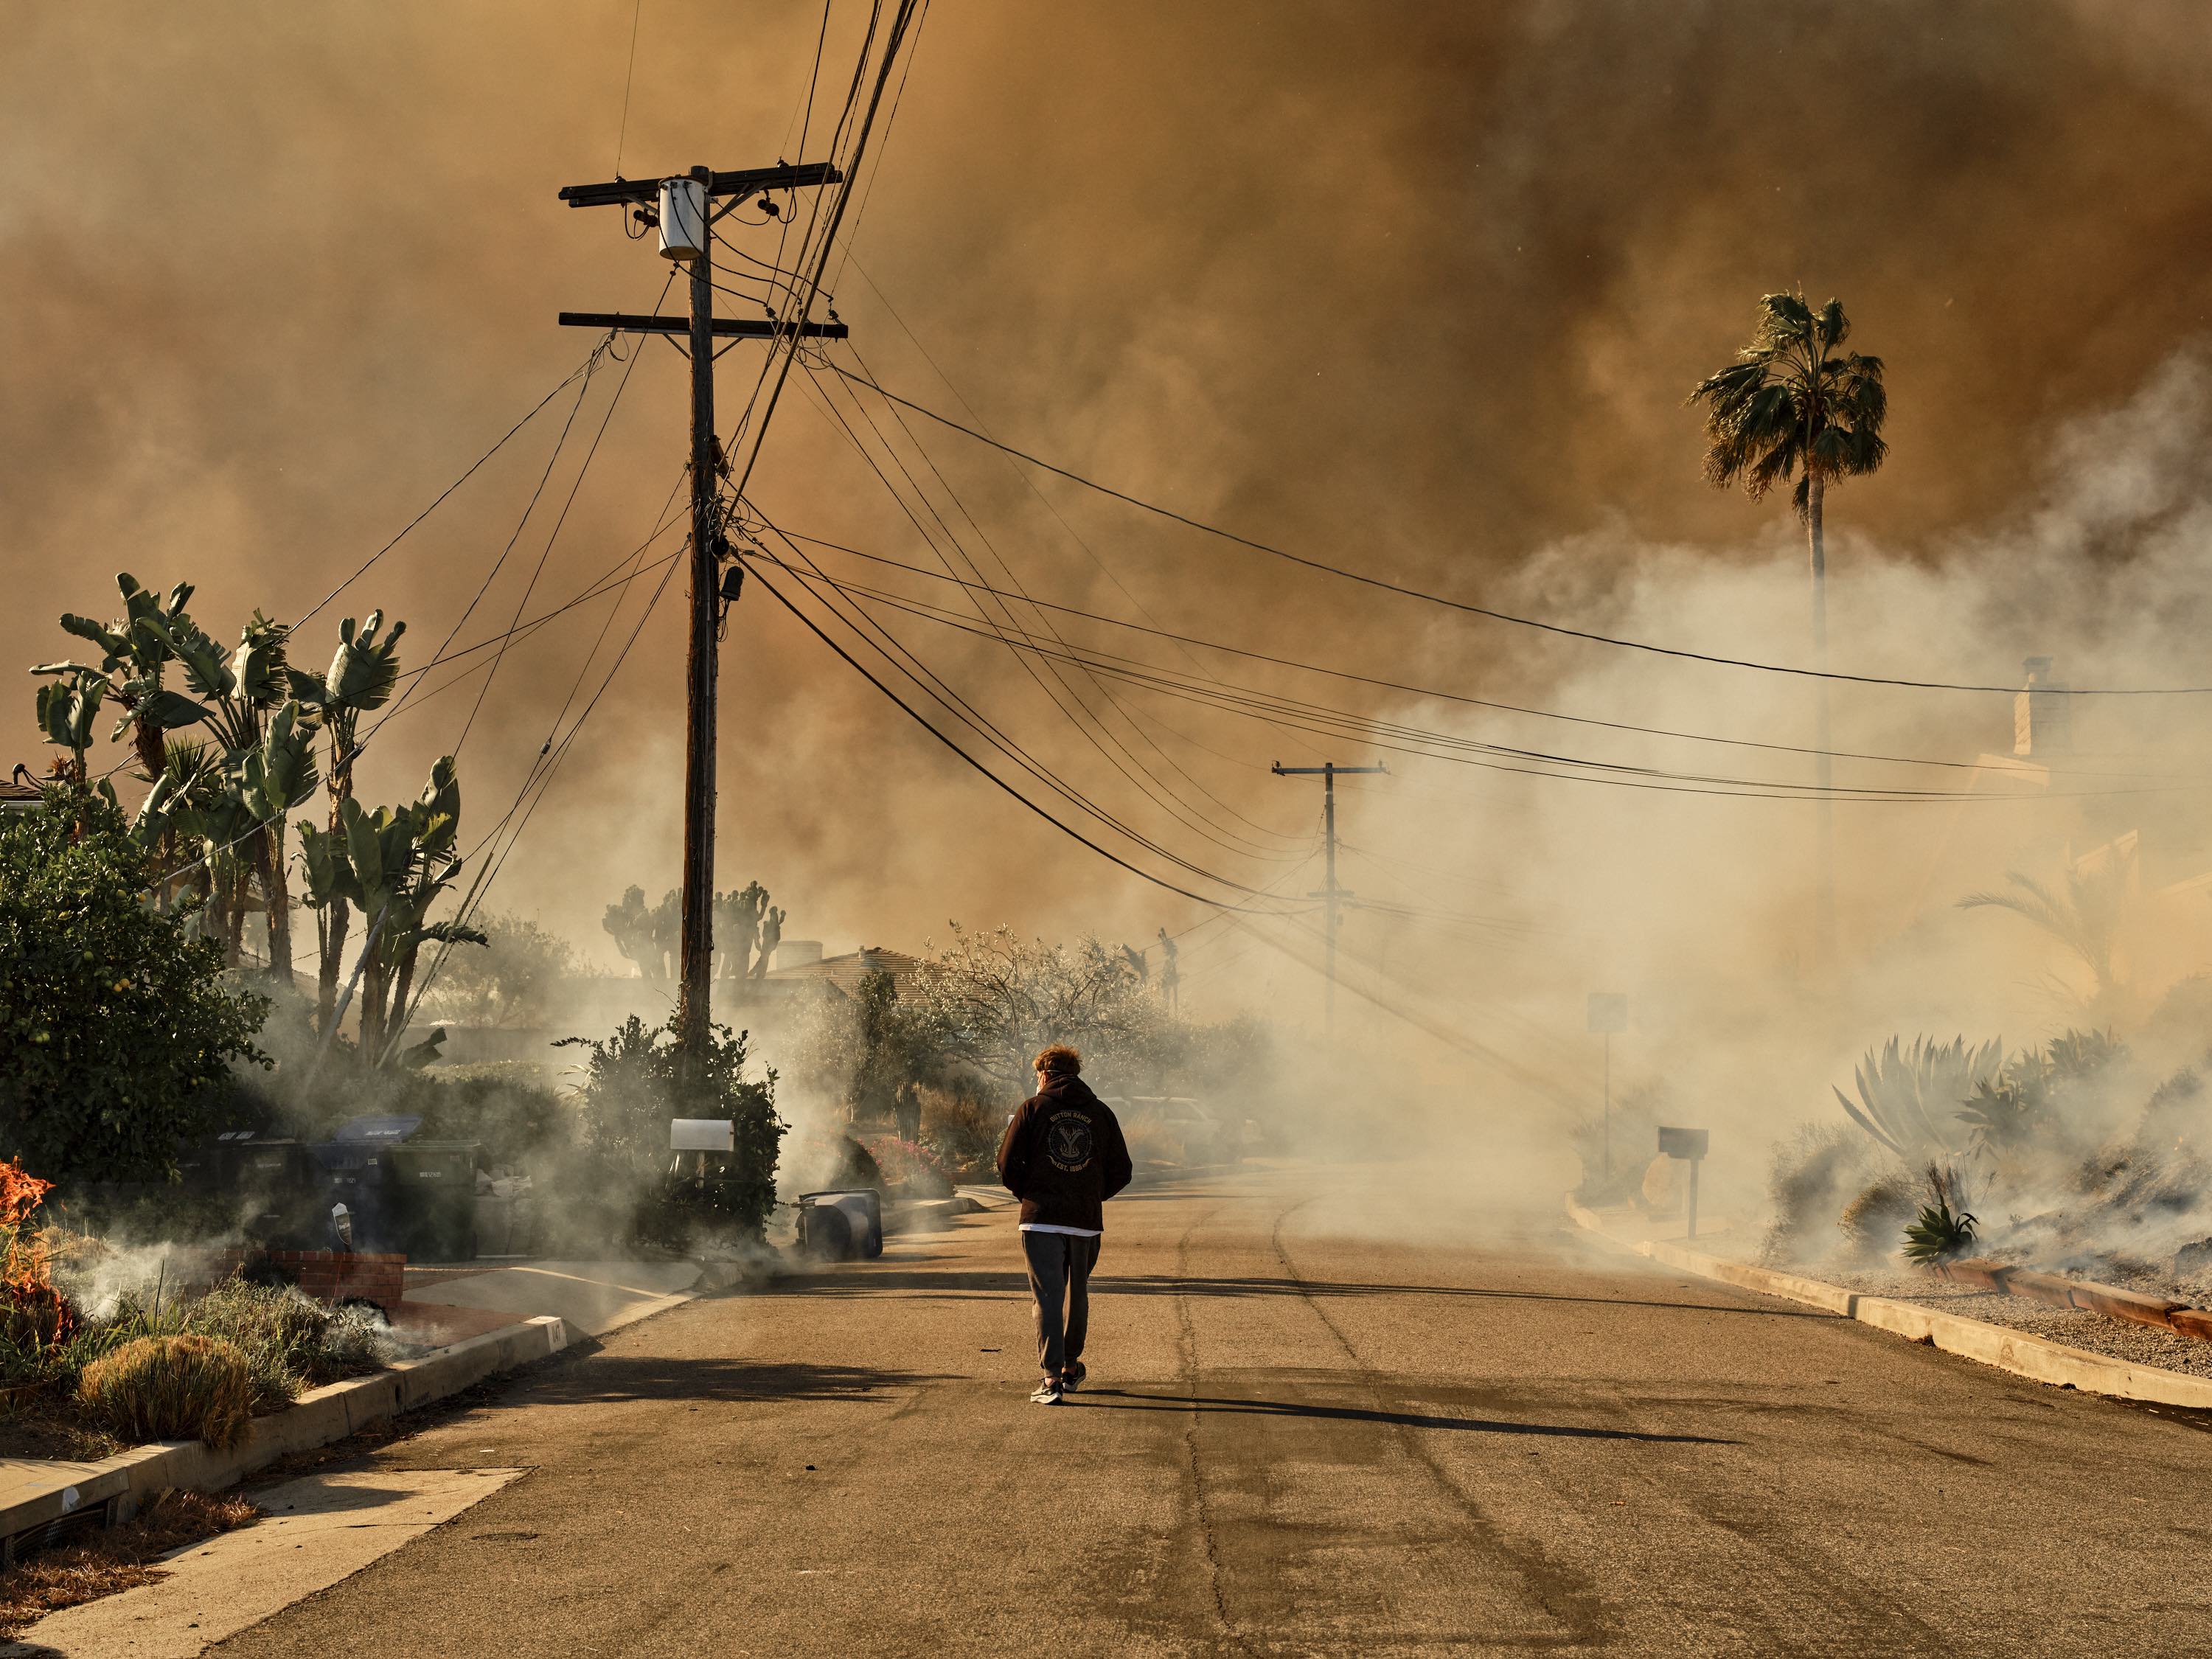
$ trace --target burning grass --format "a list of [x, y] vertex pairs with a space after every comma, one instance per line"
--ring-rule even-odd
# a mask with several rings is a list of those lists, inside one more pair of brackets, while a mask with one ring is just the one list
[[149, 1271], [82, 1235], [30, 1228], [46, 1186], [0, 1163], [0, 1450], [20, 1456], [98, 1457], [115, 1449], [113, 1436], [137, 1440], [200, 1438], [219, 1445], [236, 1443], [251, 1416], [289, 1406], [305, 1388], [384, 1368], [398, 1352], [381, 1315], [370, 1308], [326, 1308], [289, 1285], [252, 1284], [236, 1278], [198, 1295], [177, 1295], [165, 1255]]
[[161, 1560], [178, 1550], [253, 1522], [260, 1514], [249, 1500], [234, 1494], [209, 1495], [173, 1489], [146, 1507], [136, 1520], [112, 1528], [82, 1534], [61, 1546], [30, 1556], [0, 1572], [0, 1636], [12, 1638], [43, 1616], [166, 1577]]

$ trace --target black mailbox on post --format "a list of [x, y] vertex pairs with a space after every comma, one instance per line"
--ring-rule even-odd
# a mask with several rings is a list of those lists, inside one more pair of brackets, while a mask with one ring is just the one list
[[1658, 1152], [1662, 1155], [1689, 1162], [1689, 1173], [1686, 1206], [1686, 1238], [1694, 1239], [1696, 1233], [1699, 1164], [1708, 1151], [1709, 1132], [1702, 1128], [1661, 1127], [1657, 1130]]

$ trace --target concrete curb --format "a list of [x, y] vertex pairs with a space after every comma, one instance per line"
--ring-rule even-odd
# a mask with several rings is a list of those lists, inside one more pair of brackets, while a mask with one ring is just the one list
[[128, 1519], [140, 1502], [169, 1488], [219, 1491], [284, 1456], [331, 1443], [373, 1424], [457, 1392], [489, 1376], [547, 1357], [568, 1346], [567, 1328], [557, 1317], [541, 1316], [459, 1342], [375, 1374], [313, 1389], [287, 1410], [253, 1419], [244, 1443], [222, 1450], [198, 1441], [159, 1443], [136, 1448], [93, 1464], [72, 1466], [44, 1489], [30, 1492], [0, 1508], [0, 1539], [11, 1547], [17, 1539], [98, 1509], [110, 1520]]
[[2197, 1409], [2212, 1409], [2212, 1379], [2124, 1361], [1963, 1316], [1887, 1298], [1866, 1296], [1794, 1273], [1712, 1257], [1672, 1243], [1648, 1240], [1631, 1243], [1607, 1231], [1599, 1217], [1568, 1197], [1566, 1211], [1575, 1224], [1615, 1244], [1681, 1271], [1815, 1307], [2034, 1381], [2078, 1391]]

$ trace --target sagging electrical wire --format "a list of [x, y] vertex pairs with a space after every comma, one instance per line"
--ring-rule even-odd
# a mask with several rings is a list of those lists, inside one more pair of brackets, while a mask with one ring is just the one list
[[[1108, 497], [1215, 538], [1314, 571], [1453, 611], [1582, 641], [1673, 659], [1767, 673], [1857, 684], [1952, 692], [2015, 695], [2019, 686], [1867, 674], [1749, 659], [1612, 635], [1508, 612], [1407, 586], [1300, 554], [1218, 526], [1099, 482], [1008, 444], [885, 388], [865, 374], [831, 363], [833, 372], [893, 403], [1022, 461]], [[2156, 696], [2212, 695], [2212, 684], [2160, 687], [2066, 687], [2065, 695], [2075, 696]]]

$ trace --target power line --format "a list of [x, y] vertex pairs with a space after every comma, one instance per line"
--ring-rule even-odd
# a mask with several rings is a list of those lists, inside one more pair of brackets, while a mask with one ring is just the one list
[[[805, 628], [909, 718], [988, 781], [1063, 834], [1141, 879], [1194, 902], [1220, 909], [1274, 915], [1199, 893], [1148, 872], [1095, 842], [1019, 792], [983, 764], [866, 668], [830, 636], [777, 588], [771, 580], [757, 573], [756, 580]], [[1212, 878], [1225, 886], [1240, 886], [1219, 878]]]
[[[1217, 845], [1243, 856], [1272, 862], [1278, 855], [1208, 817], [1200, 809], [1185, 801], [1124, 744], [1119, 738], [1084, 702], [1080, 695], [1054, 667], [1052, 672], [1054, 683], [1075, 705], [1072, 710], [1054, 690], [1005, 630], [1010, 629], [1027, 633], [1015, 619], [1010, 608], [1005, 608], [1005, 625], [988, 615], [986, 607], [971, 597], [971, 602], [994, 637], [1006, 644], [1030, 678], [1084, 738], [1113, 768], [1176, 819]], [[940, 546], [864, 446], [844, 417], [833, 405], [829, 412], [899, 505], [915, 527], [950, 571], [951, 563]], [[979, 580], [981, 573], [962, 544], [958, 536], [927, 498], [920, 483], [890, 446], [890, 441], [870, 420], [871, 428], [939, 528]], [[1224, 834], [1243, 845], [1234, 847], [1222, 838]], [[1085, 714], [1097, 727], [1096, 733], [1084, 721]], [[939, 481], [951, 495], [951, 489], [939, 472]], [[1106, 750], [1107, 742], [1112, 743], [1119, 756]], [[972, 516], [968, 514], [970, 526], [981, 534]], [[985, 588], [980, 580], [974, 586], [994, 593], [999, 590]], [[955, 505], [964, 514], [966, 510], [953, 495]], [[987, 549], [991, 546], [988, 536], [982, 538]], [[1279, 831], [1267, 831], [1284, 840]], [[924, 462], [935, 469], [924, 453]], [[1110, 692], [1105, 693], [1109, 703], [1114, 702]], [[1092, 676], [1094, 684], [1099, 684], [1097, 675]], [[1003, 557], [999, 559], [1002, 568], [1006, 568]], [[863, 419], [869, 418], [862, 410]]]
[[[1094, 652], [1079, 659], [1094, 670], [1157, 693], [1241, 715], [1265, 725], [1279, 720], [1325, 736], [1358, 736], [1391, 750], [1529, 775], [1677, 793], [1796, 800], [1829, 799], [1887, 804], [2026, 799], [1894, 787], [1820, 788], [1783, 781], [1680, 772], [1497, 744], [1443, 734], [1242, 688], [1193, 683], [1155, 666]], [[980, 637], [1005, 637], [980, 629], [954, 613], [823, 575], [817, 579], [839, 591]], [[2049, 792], [2057, 796], [2172, 793], [2167, 790]], [[1044, 657], [1061, 654], [1024, 635], [1022, 647]], [[770, 556], [764, 559], [805, 579], [805, 573]], [[1574, 773], [1537, 769], [1538, 765], [1581, 769]], [[1617, 776], [1586, 776], [1585, 772], [1623, 775]], [[1419, 746], [1386, 741], [1399, 737]], [[1437, 749], [1467, 752], [1435, 754]]]
[[[1674, 728], [1656, 727], [1477, 697], [1421, 684], [1395, 681], [1229, 645], [1218, 641], [1174, 632], [1155, 625], [1146, 626], [1077, 607], [1024, 596], [1027, 603], [1042, 609], [1161, 639], [1181, 647], [1194, 647], [1255, 661], [1460, 705], [1614, 731], [1772, 752], [1802, 755], [1828, 754], [1837, 758], [1969, 771], [1985, 770], [1982, 763], [1867, 751], [1840, 750], [1740, 738]], [[799, 532], [781, 532], [793, 540], [939, 581], [977, 586], [944, 573]], [[2130, 779], [2163, 779], [2168, 774], [2079, 772], [2075, 775]], [[1206, 671], [1186, 650], [1182, 653], [1216, 684], [1227, 684]], [[982, 586], [981, 592], [999, 592]]]
[[593, 366], [601, 348], [595, 347], [592, 355], [562, 380], [521, 418], [396, 535], [301, 616], [293, 628], [304, 625], [388, 553], [541, 412], [563, 390]]
[[[1031, 475], [1008, 456], [1003, 458], [1008, 472], [1019, 482], [1146, 622], [1159, 629], [1158, 620], [1044, 493]], [[883, 308], [938, 379], [980, 430], [984, 426], [981, 417], [867, 270], [851, 253], [849, 241], [846, 262], [858, 272]], [[1187, 648], [1181, 653], [1200, 673], [1212, 678], [1212, 671]], [[855, 351], [855, 358], [872, 380], [874, 374]], [[1295, 734], [1285, 733], [1301, 747], [1307, 747]]]
[[[1317, 560], [1229, 531], [1103, 483], [994, 439], [982, 432], [887, 390], [870, 378], [830, 362], [831, 371], [938, 423], [1099, 494], [1237, 545], [1347, 580], [1465, 613], [1568, 638], [1674, 659], [1806, 678], [1918, 690], [2014, 695], [2019, 686], [1930, 680], [1855, 673], [1757, 661], [1606, 635], [1481, 606]], [[2170, 687], [2068, 687], [2064, 695], [2108, 696], [2212, 695], [2212, 685]]]
[[629, 107], [640, 21], [641, 15], [642, 0], [635, 0], [632, 33], [628, 57], [620, 125], [613, 171], [618, 179], [621, 176], [620, 166], [626, 137], [627, 118]]
[[[592, 376], [602, 356], [611, 349], [614, 337], [611, 331], [597, 345], [584, 377], [539, 478], [524, 506], [516, 525], [469, 601], [433, 655], [442, 656], [489, 589], [527, 526], [557, 465], [576, 419], [586, 400]], [[410, 683], [389, 713], [396, 714], [405, 706], [420, 680]]]
[[[1409, 749], [1384, 743], [1399, 752], [1419, 754], [1438, 748], [1625, 775], [1620, 778], [1576, 780], [1627, 784], [1628, 777], [1662, 779], [1675, 784], [1723, 785], [1719, 789], [1669, 790], [1674, 793], [1743, 794], [1747, 798], [1864, 800], [1890, 803], [2075, 798], [2149, 793], [2185, 793], [2212, 787], [2212, 784], [2174, 782], [2160, 788], [2049, 791], [2035, 795], [1991, 796], [1973, 791], [1922, 789], [1899, 786], [1827, 786], [1684, 772], [1523, 748], [1454, 736], [1221, 682], [1201, 684], [1139, 659], [1086, 649], [1067, 658], [1142, 689], [1233, 714], [1271, 726], [1278, 720], [1328, 737], [1379, 733], [1410, 739], [1425, 747]], [[864, 585], [840, 581], [825, 574], [819, 579], [841, 591], [965, 633], [980, 632], [960, 614]], [[1036, 635], [1024, 634], [1022, 647], [1045, 658], [1061, 654]], [[1463, 753], [1429, 757], [1514, 772], [1526, 769], [1467, 759]], [[1561, 777], [1568, 775], [1540, 770], [1530, 775]]]
[[[510, 618], [510, 631], [518, 623], [570, 513], [642, 353], [641, 349], [634, 349], [573, 481], [566, 498]], [[456, 757], [465, 744], [506, 654], [507, 646], [502, 644], [491, 664], [453, 750]]]
[[[870, 646], [941, 706], [1047, 788], [1108, 829], [1182, 869], [1237, 890], [1254, 894], [1264, 891], [1218, 875], [1175, 853], [1102, 807], [1054, 774], [933, 671], [899, 639], [857, 605], [850, 617], [810, 586], [809, 592], [859, 636], [866, 638], [871, 630], [886, 644]], [[781, 532], [763, 519], [763, 526], [776, 535]], [[770, 561], [788, 570], [807, 580], [797, 568]], [[805, 557], [794, 543], [793, 552]], [[818, 569], [813, 575], [826, 581]]]

